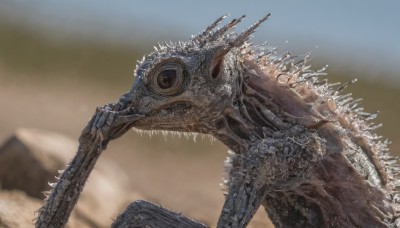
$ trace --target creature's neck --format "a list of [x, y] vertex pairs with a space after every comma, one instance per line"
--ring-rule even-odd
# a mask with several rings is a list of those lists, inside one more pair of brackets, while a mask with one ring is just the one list
[[246, 61], [232, 66], [227, 66], [227, 73], [230, 73], [232, 77], [232, 95], [230, 101], [218, 116], [218, 119], [213, 120], [213, 128], [211, 133], [236, 153], [241, 153], [248, 150], [250, 144], [256, 140], [273, 136], [274, 132], [290, 128], [291, 126], [300, 122], [310, 125], [317, 124], [319, 120], [306, 104], [297, 97], [287, 86], [278, 84], [275, 78], [265, 74], [253, 61]]

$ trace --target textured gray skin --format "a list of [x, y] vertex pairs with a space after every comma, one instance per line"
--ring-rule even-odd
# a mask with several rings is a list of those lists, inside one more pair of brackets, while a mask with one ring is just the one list
[[[357, 102], [346, 95], [338, 95], [345, 86], [335, 87], [317, 79], [324, 72], [320, 71], [311, 71], [305, 61], [295, 64], [289, 54], [277, 56], [266, 47], [252, 45], [246, 42], [256, 27], [268, 17], [265, 17], [243, 33], [235, 34], [230, 31], [241, 19], [235, 20], [214, 32], [212, 26], [203, 33], [184, 43], [161, 45], [159, 49], [147, 56], [138, 64], [133, 88], [124, 98], [135, 111], [146, 117], [135, 122], [134, 127], [145, 130], [163, 130], [204, 133], [211, 134], [229, 147], [236, 155], [232, 160], [229, 179], [227, 183], [229, 191], [219, 225], [241, 227], [246, 225], [260, 204], [264, 205], [271, 219], [277, 227], [374, 227], [395, 226], [398, 210], [391, 166], [386, 165], [388, 158], [385, 144], [376, 140], [377, 136], [370, 132], [375, 128], [366, 121], [374, 117], [357, 108]], [[164, 69], [173, 64], [177, 64], [182, 72], [182, 82], [177, 90], [172, 92], [158, 88], [156, 79], [160, 68]]]
[[[107, 105], [98, 111], [87, 128], [86, 135], [97, 138], [101, 145], [106, 145], [108, 140], [121, 136], [131, 127], [143, 130], [159, 130], [211, 134], [229, 147], [231, 151], [226, 163], [228, 177], [225, 182], [227, 189], [226, 199], [217, 227], [245, 227], [260, 205], [264, 206], [270, 218], [277, 227], [397, 227], [399, 210], [396, 175], [398, 170], [396, 160], [389, 156], [386, 144], [372, 131], [378, 126], [368, 122], [377, 115], [365, 113], [358, 105], [358, 100], [353, 100], [350, 95], [338, 94], [349, 84], [331, 85], [317, 77], [325, 75], [324, 70], [312, 71], [307, 63], [308, 56], [296, 63], [294, 58], [288, 54], [278, 55], [275, 50], [265, 46], [256, 46], [248, 43], [250, 36], [259, 25], [267, 19], [269, 14], [244, 32], [237, 34], [231, 31], [243, 18], [235, 19], [219, 29], [214, 28], [224, 17], [220, 18], [202, 33], [185, 42], [162, 44], [152, 53], [146, 56], [137, 64], [133, 88], [122, 97], [118, 103]], [[170, 88], [162, 88], [157, 80], [164, 70], [176, 70], [176, 80]], [[42, 209], [37, 226], [41, 228], [40, 221], [49, 221], [57, 216], [46, 216], [44, 211], [58, 206], [49, 206], [49, 202]], [[56, 198], [58, 184], [49, 199]], [[124, 119], [116, 124], [114, 119]]]

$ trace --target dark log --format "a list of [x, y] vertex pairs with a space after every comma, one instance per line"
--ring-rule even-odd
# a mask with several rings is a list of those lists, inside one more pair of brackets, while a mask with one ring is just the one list
[[206, 228], [207, 226], [194, 220], [190, 219], [179, 213], [166, 209], [162, 207], [146, 201], [140, 200], [131, 203], [123, 213], [119, 215], [112, 225], [111, 228], [121, 228], [144, 227], [169, 227], [192, 228]]

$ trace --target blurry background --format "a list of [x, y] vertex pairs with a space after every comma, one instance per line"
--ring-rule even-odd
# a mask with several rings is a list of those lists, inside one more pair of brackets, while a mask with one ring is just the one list
[[[269, 40], [269, 45], [278, 46], [282, 51], [289, 50], [296, 55], [304, 55], [311, 50], [314, 69], [318, 69], [328, 64], [329, 81], [334, 82], [358, 78], [359, 82], [350, 89], [354, 96], [365, 98], [363, 104], [368, 112], [381, 111], [377, 122], [382, 122], [384, 126], [377, 131], [393, 142], [390, 147], [393, 153], [399, 155], [400, 137], [398, 116], [400, 93], [400, 28], [399, 1], [311, 1], [222, 1], [151, 1], [61, 0], [10, 1], [2, 0], [0, 4], [0, 111], [0, 142], [20, 127], [40, 128], [65, 134], [76, 139], [97, 106], [117, 100], [119, 96], [129, 89], [133, 79], [133, 71], [137, 60], [152, 50], [158, 41], [168, 41], [187, 40], [191, 35], [199, 33], [215, 19], [228, 12], [231, 16], [228, 20], [246, 13], [247, 17], [236, 30], [243, 30], [270, 11], [273, 15], [255, 34], [254, 42], [259, 44]], [[196, 144], [191, 140], [157, 136], [149, 137], [130, 132], [122, 138], [112, 142], [103, 156], [115, 161], [129, 173], [132, 191], [138, 191], [152, 201], [212, 225], [216, 222], [224, 200], [219, 185], [222, 176], [223, 162], [227, 149], [221, 143], [198, 140]], [[262, 226], [256, 220], [252, 226]]]

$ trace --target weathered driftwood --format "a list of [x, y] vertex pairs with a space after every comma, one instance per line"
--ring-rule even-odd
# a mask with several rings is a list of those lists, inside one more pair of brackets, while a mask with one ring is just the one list
[[169, 227], [192, 228], [206, 228], [207, 226], [184, 216], [185, 215], [180, 214], [143, 200], [139, 200], [134, 202], [128, 206], [126, 210], [121, 214], [117, 218], [113, 223], [111, 227], [114, 228], [144, 227]]
[[44, 206], [40, 209], [36, 223], [36, 227], [62, 227], [66, 224], [71, 213], [90, 174], [94, 167], [97, 160], [111, 139], [115, 139], [125, 133], [129, 126], [125, 125], [126, 121], [130, 122], [136, 118], [141, 118], [137, 115], [128, 115], [129, 110], [118, 111], [121, 106], [118, 104], [109, 104], [97, 110], [95, 114], [84, 129], [79, 138], [79, 146], [78, 151], [73, 159], [68, 165], [65, 170], [60, 176], [51, 193], [46, 200]]

